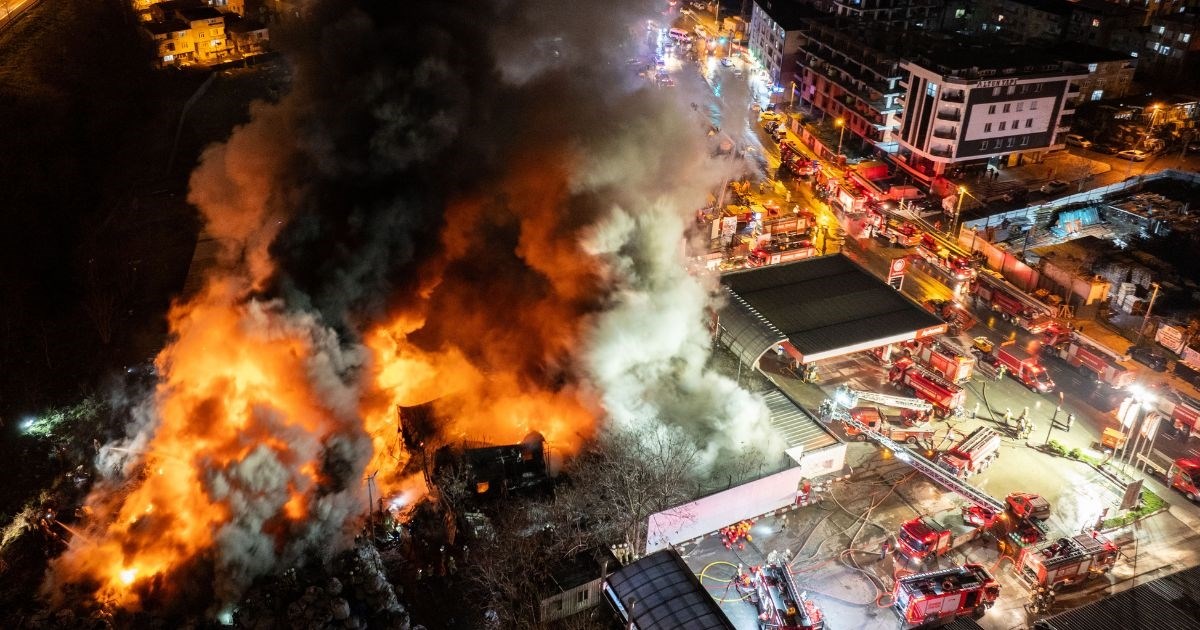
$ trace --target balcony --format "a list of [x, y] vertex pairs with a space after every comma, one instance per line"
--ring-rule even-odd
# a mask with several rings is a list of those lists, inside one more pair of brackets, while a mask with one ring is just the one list
[[936, 138], [948, 140], [956, 140], [957, 138], [956, 130], [952, 128], [935, 128], [932, 135]]
[[934, 156], [946, 158], [952, 157], [952, 151], [948, 148], [937, 147], [929, 149], [929, 153]]
[[965, 92], [960, 90], [958, 91], [951, 91], [943, 89], [941, 93], [941, 100], [953, 103], [963, 103], [965, 100]]
[[936, 116], [938, 120], [949, 121], [957, 122], [961, 121], [961, 116], [958, 110], [938, 109]]

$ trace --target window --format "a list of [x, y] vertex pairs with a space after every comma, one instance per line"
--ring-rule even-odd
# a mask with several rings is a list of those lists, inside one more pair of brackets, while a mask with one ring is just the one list
[[1026, 135], [1021, 137], [1021, 146], [1026, 146], [1028, 145], [1029, 137], [1030, 136]]
[[987, 140], [985, 140], [981, 142], [980, 149], [984, 150], [988, 149], [990, 142]]
[[1161, 35], [1165, 32], [1165, 26], [1164, 26], [1159, 25], [1156, 30], [1158, 34]]
[[1001, 121], [999, 124], [999, 131], [1005, 131], [1006, 129], [1006, 121]]
[[989, 134], [992, 130], [992, 123], [985, 123], [984, 128], [984, 132]]
[[1094, 90], [1091, 95], [1090, 98], [1091, 101], [1097, 101], [1102, 100], [1103, 96], [1103, 90]]
[[988, 113], [989, 115], [997, 113], [996, 112], [996, 106], [994, 105], [990, 105], [988, 109]]
[[1091, 22], [1091, 26], [1094, 28], [1098, 28], [1099, 27], [1101, 22], [1099, 18], [1093, 18]]
[[1007, 103], [1003, 105], [1003, 113], [1009, 113], [1011, 105]]
[[162, 58], [164, 62], [172, 62], [174, 59], [174, 55], [166, 55]]
[[1031, 128], [1033, 124], [1033, 120], [1032, 118], [1028, 118], [1025, 122], [1025, 128]]
[[1007, 89], [1007, 95], [1011, 95], [1015, 94], [1016, 90], [1016, 86], [1014, 85], [1009, 85]]
[[1020, 120], [1018, 119], [1014, 119], [1012, 125], [1012, 129], [1014, 130], [1019, 129], [1020, 125]]
[[1180, 41], [1184, 43], [1188, 43], [1190, 42], [1191, 34], [1189, 33], [1180, 33], [1179, 38]]
[[994, 87], [992, 91], [992, 96], [999, 96], [1000, 94], [1001, 88], [999, 87]]
[[1038, 102], [1036, 101], [1031, 101], [1030, 104], [1030, 111], [1037, 110], [1037, 108]]
[[1022, 112], [1024, 109], [1024, 102], [1018, 102], [1016, 105], [1016, 112]]
[[1006, 145], [1007, 147], [1011, 147], [1015, 146], [1015, 138], [1011, 137], [1010, 136], [1007, 140]]
[[1034, 85], [1034, 92], [1039, 94], [1042, 90], [1043, 85], [1040, 83], [1038, 83]]
[[932, 97], [936, 97], [937, 93], [937, 84], [931, 82], [927, 84], [927, 96]]

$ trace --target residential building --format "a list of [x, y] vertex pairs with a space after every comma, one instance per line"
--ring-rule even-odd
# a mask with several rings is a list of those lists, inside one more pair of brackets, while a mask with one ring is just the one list
[[[814, 8], [791, 0], [756, 0], [752, 11], [749, 33], [749, 50], [752, 57], [760, 66], [765, 74], [762, 78], [773, 94], [783, 94], [786, 86], [790, 86], [794, 79], [796, 56], [804, 39], [802, 31], [810, 18], [821, 14]], [[782, 96], [775, 100], [783, 100]]]
[[843, 19], [813, 20], [808, 28], [808, 36], [797, 58], [796, 99], [801, 107], [843, 121], [849, 131], [880, 149], [893, 154], [898, 148], [897, 137], [902, 109], [900, 81], [904, 73], [900, 70], [898, 48], [905, 39], [905, 31], [886, 30], [877, 25], [851, 23]]
[[234, 53], [241, 56], [250, 56], [266, 52], [269, 44], [269, 29], [265, 24], [257, 20], [249, 18], [229, 20], [226, 30], [229, 36]]
[[1140, 26], [1145, 14], [1143, 9], [1105, 0], [978, 0], [973, 13], [974, 30], [1020, 42], [1052, 42], [1071, 41], [1107, 47], [1115, 33]]
[[612, 552], [604, 548], [600, 548], [582, 551], [570, 557], [557, 560], [550, 568], [548, 581], [538, 586], [542, 596], [540, 603], [539, 619], [543, 624], [572, 616], [600, 605], [603, 601], [602, 584], [605, 577], [622, 566]]
[[[142, 32], [154, 43], [156, 57], [160, 66], [200, 64], [207, 65], [221, 62], [236, 56], [248, 56], [265, 52], [269, 41], [269, 33], [266, 26], [256, 21], [242, 18], [232, 11], [244, 9], [244, 0], [169, 0], [151, 5], [148, 10], [149, 20], [141, 23]], [[223, 12], [210, 5], [218, 2], [229, 12]]]
[[899, 138], [900, 148], [895, 161], [911, 174], [929, 182], [950, 170], [982, 169], [988, 166], [1016, 165], [1028, 160], [1037, 161], [1049, 150], [1064, 147], [1061, 136], [1068, 132], [1078, 90], [1073, 83], [1087, 77], [1086, 70], [1031, 48], [993, 42], [946, 38], [905, 59], [900, 66], [905, 73], [903, 103], [904, 111]]
[[1138, 58], [1131, 57], [1127, 54], [1099, 47], [1076, 43], [1071, 43], [1052, 48], [1048, 52], [1059, 60], [1087, 68], [1088, 76], [1075, 82], [1079, 89], [1079, 94], [1073, 102], [1077, 106], [1082, 103], [1126, 96], [1131, 93], [1134, 76], [1138, 63]]
[[162, 66], [175, 65], [188, 62], [194, 58], [195, 45], [190, 32], [190, 25], [182, 20], [173, 19], [165, 21], [141, 23], [141, 28], [154, 44], [156, 57]]
[[932, 29], [938, 26], [944, 4], [942, 0], [832, 0], [832, 10], [837, 16], [849, 18], [861, 22], [891, 27], [904, 28]]
[[1200, 9], [1187, 12], [1151, 16], [1142, 49], [1139, 53], [1140, 65], [1149, 75], [1159, 79], [1195, 83], [1200, 75]]

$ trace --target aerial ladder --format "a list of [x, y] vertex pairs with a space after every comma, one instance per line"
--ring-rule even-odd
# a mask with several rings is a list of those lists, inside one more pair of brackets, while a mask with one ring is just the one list
[[834, 398], [839, 406], [849, 409], [858, 406], [861, 401], [867, 401], [896, 408], [913, 410], [924, 413], [931, 412], [934, 407], [931, 403], [923, 399], [899, 396], [854, 389], [842, 384], [834, 391]]
[[1002, 514], [1005, 508], [1004, 504], [965, 481], [946, 471], [916, 451], [881, 434], [855, 419], [846, 411], [842, 409], [842, 402], [835, 398], [826, 399], [821, 406], [821, 415], [830, 419], [839, 421], [853, 427], [881, 446], [892, 451], [899, 460], [904, 462], [918, 471], [940, 486], [963, 497], [973, 504], [990, 511], [994, 514]]

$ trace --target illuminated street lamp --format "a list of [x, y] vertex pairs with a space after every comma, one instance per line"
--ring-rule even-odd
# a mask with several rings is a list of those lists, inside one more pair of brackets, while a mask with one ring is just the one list
[[842, 153], [842, 149], [845, 126], [845, 122], [843, 118], [840, 117], [835, 120], [835, 125], [840, 128], [839, 137], [839, 142], [838, 146], [837, 155], [840, 157]]
[[952, 236], [956, 236], [955, 230], [956, 224], [960, 221], [961, 213], [961, 209], [964, 197], [967, 193], [966, 187], [960, 184], [957, 189], [958, 193], [958, 199], [956, 205], [955, 212], [950, 222], [949, 229], [949, 234]]
[[1126, 469], [1127, 460], [1130, 456], [1130, 440], [1136, 441], [1138, 435], [1138, 422], [1144, 422], [1146, 415], [1145, 411], [1150, 408], [1155, 399], [1154, 395], [1141, 386], [1136, 384], [1129, 387], [1130, 397], [1124, 413], [1120, 419], [1122, 428], [1129, 430], [1121, 447], [1121, 453], [1118, 459], [1122, 460], [1122, 471]]

